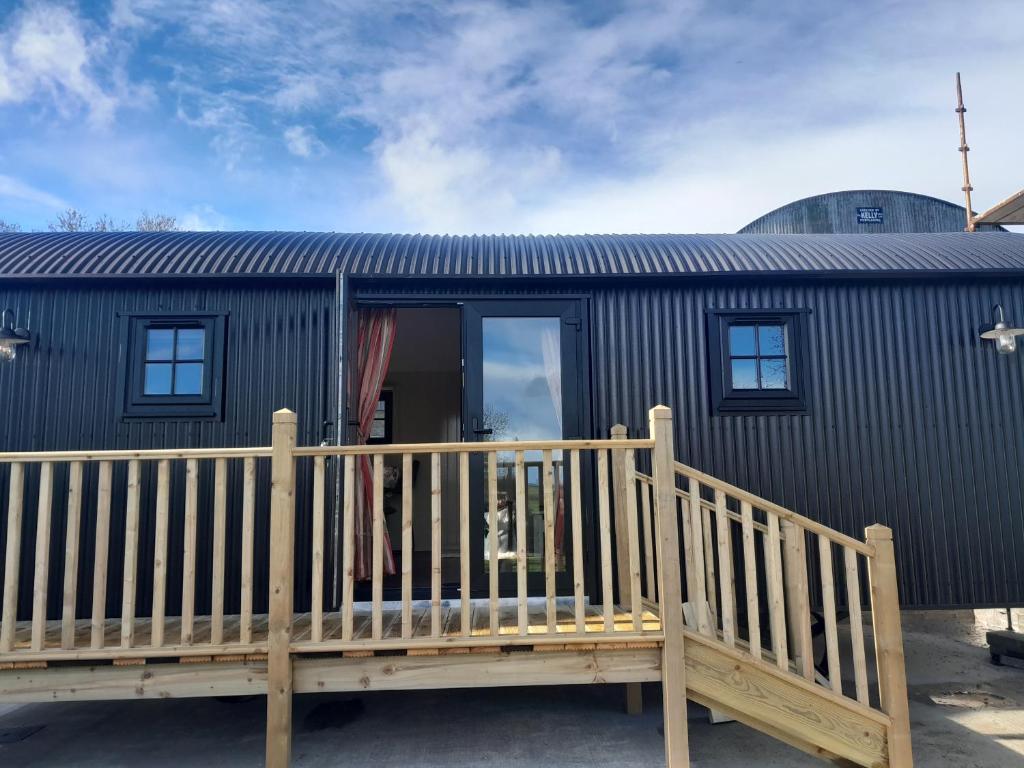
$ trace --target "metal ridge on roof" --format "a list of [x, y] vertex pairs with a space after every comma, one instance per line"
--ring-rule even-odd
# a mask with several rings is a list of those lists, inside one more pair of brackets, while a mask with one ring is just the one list
[[0, 278], [246, 275], [325, 276], [340, 272], [356, 276], [403, 277], [549, 277], [711, 275], [764, 273], [849, 274], [958, 273], [1024, 273], [1024, 235], [1000, 232], [970, 233], [795, 235], [430, 235], [356, 234], [308, 232], [144, 232], [54, 233], [0, 233]]

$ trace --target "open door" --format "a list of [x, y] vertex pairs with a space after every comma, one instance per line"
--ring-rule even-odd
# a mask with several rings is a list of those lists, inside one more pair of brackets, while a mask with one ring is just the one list
[[[575, 439], [583, 437], [583, 386], [585, 366], [580, 300], [532, 300], [467, 302], [464, 306], [464, 440], [469, 441], [513, 441]], [[526, 509], [516, 509], [514, 450], [498, 454], [498, 531], [488, 531], [487, 468], [482, 454], [475, 454], [471, 471], [471, 507], [470, 526], [473, 596], [486, 596], [490, 569], [498, 567], [501, 595], [516, 595], [518, 532], [524, 530], [529, 594], [543, 594], [544, 528], [542, 452], [525, 453]], [[563, 483], [561, 451], [553, 453], [555, 510], [555, 547], [559, 590], [571, 589], [571, 540], [568, 489]], [[498, 536], [498, 563], [490, 562], [490, 536]]]

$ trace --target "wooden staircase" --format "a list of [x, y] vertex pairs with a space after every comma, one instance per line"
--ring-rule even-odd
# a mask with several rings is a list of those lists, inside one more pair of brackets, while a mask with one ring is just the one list
[[[908, 704], [891, 529], [880, 525], [869, 526], [862, 542], [676, 461], [674, 489], [682, 531], [687, 602], [684, 607], [683, 651], [687, 698], [815, 756], [843, 765], [911, 767], [912, 763]], [[866, 594], [874, 638], [874, 665], [865, 651], [862, 602]], [[821, 663], [816, 663], [811, 608], [823, 627]], [[839, 599], [850, 622], [844, 637], [840, 635]], [[640, 476], [640, 482], [657, 494], [655, 477]]]

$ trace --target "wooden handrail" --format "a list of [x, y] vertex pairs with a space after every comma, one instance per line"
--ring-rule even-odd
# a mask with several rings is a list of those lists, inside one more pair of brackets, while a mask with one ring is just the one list
[[585, 449], [597, 450], [616, 448], [648, 449], [653, 447], [653, 441], [645, 439], [624, 439], [622, 440], [571, 440], [549, 441], [509, 441], [389, 444], [323, 446], [310, 446], [296, 448], [293, 453], [298, 457], [321, 456], [419, 454], [438, 453], [473, 453]]
[[874, 556], [874, 549], [872, 545], [858, 540], [752, 493], [679, 462], [675, 462], [675, 470], [677, 474], [698, 480], [700, 483], [724, 492], [729, 496], [751, 503], [753, 507], [770, 512], [783, 520], [787, 520], [813, 533], [823, 535], [838, 544], [853, 549], [869, 558]]
[[251, 448], [216, 448], [170, 449], [121, 450], [33, 452], [0, 452], [0, 463], [60, 462], [83, 461], [200, 459], [260, 457], [271, 457], [272, 451], [271, 447], [255, 447]]

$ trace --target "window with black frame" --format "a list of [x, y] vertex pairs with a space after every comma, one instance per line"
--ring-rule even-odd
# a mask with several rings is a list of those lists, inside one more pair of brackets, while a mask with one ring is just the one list
[[708, 312], [709, 350], [712, 405], [716, 414], [767, 412], [799, 412], [805, 409], [802, 363], [803, 357], [803, 328], [806, 310], [713, 310]]
[[129, 316], [125, 330], [127, 355], [124, 374], [124, 416], [131, 417], [218, 418], [221, 414], [225, 317], [221, 314], [192, 314], [188, 315]]

